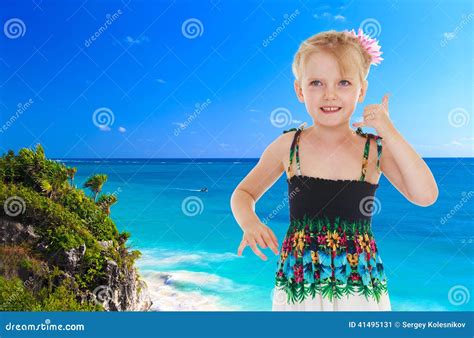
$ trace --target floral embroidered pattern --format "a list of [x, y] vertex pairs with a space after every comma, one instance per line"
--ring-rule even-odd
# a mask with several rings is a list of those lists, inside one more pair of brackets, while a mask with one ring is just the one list
[[277, 262], [276, 286], [285, 291], [291, 303], [300, 302], [310, 296], [314, 298], [317, 293], [330, 300], [354, 293], [379, 300], [382, 293], [387, 293], [387, 280], [381, 259], [371, 229], [370, 221], [362, 221], [350, 222], [336, 218], [334, 222], [330, 222], [327, 218], [317, 218], [313, 220], [309, 218], [292, 221], [282, 245], [280, 257]]

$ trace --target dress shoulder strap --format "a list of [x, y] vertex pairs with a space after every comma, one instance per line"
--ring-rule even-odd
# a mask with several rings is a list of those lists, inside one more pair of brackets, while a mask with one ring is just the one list
[[283, 132], [284, 133], [295, 131], [295, 132], [292, 143], [290, 149], [290, 154], [289, 163], [287, 171], [287, 177], [291, 179], [292, 173], [291, 175], [292, 169], [293, 159], [296, 154], [297, 174], [301, 176], [301, 172], [299, 156], [299, 141], [301, 133], [306, 125], [306, 122], [302, 123], [298, 128], [292, 128]]
[[370, 139], [373, 139], [372, 138], [376, 141], [377, 147], [377, 169], [380, 173], [380, 159], [382, 152], [382, 143], [381, 141], [383, 138], [377, 135], [376, 135], [369, 133], [364, 133], [360, 127], [356, 129], [356, 133], [361, 136], [366, 138], [366, 142], [365, 144], [363, 157], [361, 174], [360, 179], [362, 181], [366, 180], [365, 179], [366, 174], [370, 148]]

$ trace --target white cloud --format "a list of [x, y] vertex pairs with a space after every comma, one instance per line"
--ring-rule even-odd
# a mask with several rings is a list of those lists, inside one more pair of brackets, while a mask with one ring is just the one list
[[159, 79], [155, 79], [155, 81], [162, 84], [166, 83], [166, 81], [164, 79], [158, 78]]
[[448, 147], [450, 147], [449, 146], [464, 147], [471, 147], [472, 149], [473, 145], [474, 137], [461, 137], [463, 138], [455, 139], [450, 142], [443, 145]]
[[472, 142], [474, 141], [474, 137], [463, 137], [458, 139], [452, 140], [450, 142], [442, 144], [435, 145], [435, 144], [430, 145], [426, 144], [415, 144], [414, 146], [422, 148], [439, 149], [445, 149], [461, 147], [467, 147], [465, 148], [473, 147]]
[[132, 45], [133, 44], [140, 44], [144, 42], [148, 42], [149, 40], [148, 36], [143, 36], [136, 39], [130, 36], [126, 36], [124, 40], [126, 42]]
[[220, 143], [219, 146], [225, 149], [226, 149], [231, 146], [229, 145], [231, 144], [224, 143]]
[[120, 133], [125, 133], [126, 132], [126, 128], [120, 126], [118, 129]]
[[325, 12], [321, 14], [313, 14], [313, 17], [316, 19], [322, 18], [323, 17], [328, 19], [331, 20], [343, 22], [346, 20], [346, 19], [347, 18], [340, 14], [332, 15], [332, 14], [328, 12]]

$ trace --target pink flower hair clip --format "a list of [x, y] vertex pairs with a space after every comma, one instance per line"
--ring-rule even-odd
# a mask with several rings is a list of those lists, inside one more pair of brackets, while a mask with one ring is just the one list
[[344, 31], [349, 34], [350, 34], [358, 39], [362, 47], [370, 54], [371, 58], [371, 64], [375, 65], [379, 64], [384, 59], [380, 56], [382, 53], [380, 50], [381, 47], [376, 39], [372, 38], [367, 34], [366, 35], [360, 27], [357, 34], [355, 32], [353, 28], [351, 31]]

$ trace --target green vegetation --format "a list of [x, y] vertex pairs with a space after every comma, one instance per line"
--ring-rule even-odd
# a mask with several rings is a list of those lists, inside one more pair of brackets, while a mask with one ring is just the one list
[[[16, 156], [11, 150], [0, 159], [0, 202], [2, 206], [0, 219], [33, 226], [36, 238], [32, 241], [10, 243], [7, 241], [0, 246], [0, 310], [7, 311], [25, 310], [34, 311], [57, 311], [100, 310], [101, 306], [83, 296], [98, 286], [104, 279], [107, 260], [114, 260], [119, 267], [133, 267], [135, 261], [140, 255], [140, 251], [129, 251], [125, 243], [129, 237], [129, 233], [119, 233], [110, 216], [110, 207], [117, 202], [117, 196], [110, 194], [101, 194], [103, 187], [107, 180], [107, 176], [102, 174], [94, 175], [87, 180], [83, 187], [91, 189], [90, 197], [82, 190], [75, 187], [74, 179], [77, 169], [46, 158], [42, 146], [38, 144], [35, 149], [22, 148]], [[79, 248], [84, 243], [87, 249], [79, 264], [77, 271], [63, 271], [57, 259], [69, 250]], [[20, 203], [15, 206], [21, 208], [8, 212], [8, 200], [13, 198]], [[111, 245], [100, 245], [100, 241], [107, 241]]]

